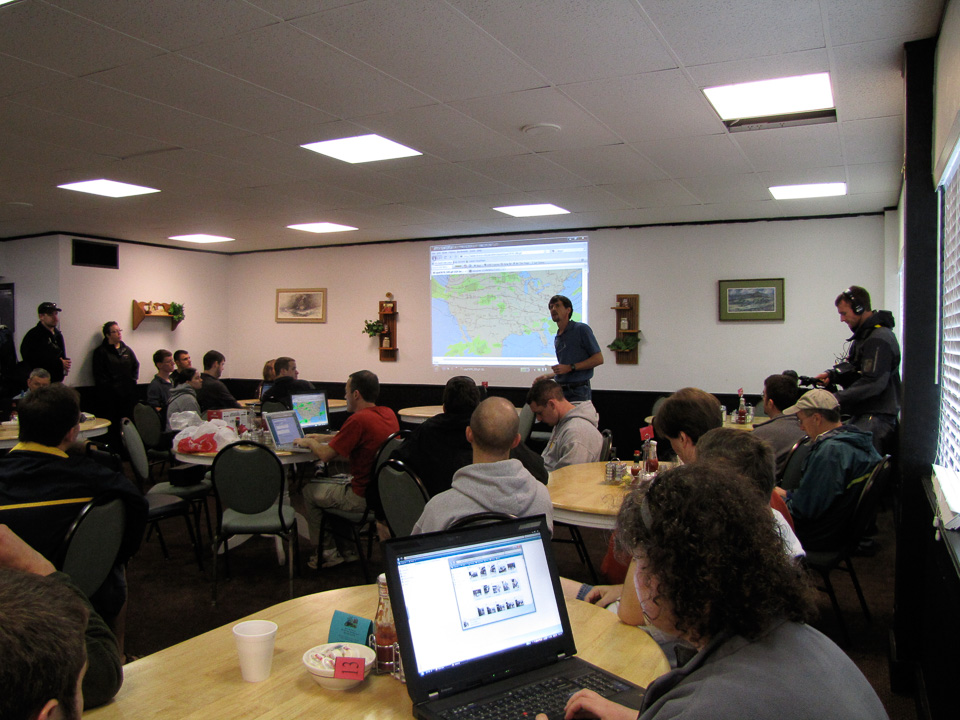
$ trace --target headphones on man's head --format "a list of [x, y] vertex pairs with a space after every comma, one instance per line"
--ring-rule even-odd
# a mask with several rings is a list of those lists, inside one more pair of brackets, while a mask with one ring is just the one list
[[857, 316], [862, 315], [865, 309], [862, 302], [856, 298], [851, 288], [849, 287], [842, 291], [840, 295], [843, 299], [847, 301], [853, 311]]

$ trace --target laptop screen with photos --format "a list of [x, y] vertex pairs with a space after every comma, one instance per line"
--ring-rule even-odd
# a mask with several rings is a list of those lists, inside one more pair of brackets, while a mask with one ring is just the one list
[[292, 409], [296, 414], [300, 425], [304, 432], [323, 433], [329, 430], [330, 424], [328, 406], [325, 393], [296, 394], [291, 396], [291, 403]]
[[282, 412], [268, 413], [263, 414], [267, 424], [275, 445], [279, 447], [292, 445], [295, 440], [304, 436], [296, 415], [293, 411], [280, 411]]
[[559, 655], [576, 653], [544, 522], [540, 516], [496, 525], [404, 538], [386, 543], [387, 575], [401, 646], [408, 642], [414, 665], [409, 665], [408, 651], [404, 651], [405, 672], [412, 698], [419, 703], [439, 688], [468, 687], [485, 681], [491, 673], [498, 676], [553, 662]]

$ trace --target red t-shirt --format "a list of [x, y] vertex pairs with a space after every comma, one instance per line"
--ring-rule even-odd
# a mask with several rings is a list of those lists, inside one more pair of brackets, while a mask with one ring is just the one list
[[353, 477], [351, 483], [352, 490], [360, 497], [365, 497], [366, 487], [369, 482], [378, 450], [389, 436], [400, 429], [395, 411], [378, 405], [358, 410], [348, 418], [340, 430], [329, 442], [329, 446], [341, 456], [349, 459], [350, 471]]

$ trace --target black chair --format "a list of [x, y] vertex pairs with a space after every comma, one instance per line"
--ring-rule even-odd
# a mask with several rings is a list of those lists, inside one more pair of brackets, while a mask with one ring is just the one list
[[269, 401], [261, 404], [261, 413], [269, 413], [286, 411], [290, 409], [282, 403], [277, 401]]
[[488, 525], [498, 523], [504, 521], [517, 519], [517, 516], [511, 514], [498, 512], [488, 511], [468, 515], [459, 519], [449, 526], [448, 530], [452, 530], [481, 525]]
[[68, 530], [54, 559], [55, 567], [70, 576], [74, 583], [88, 598], [97, 591], [114, 567], [123, 539], [126, 523], [126, 510], [122, 500], [112, 493], [107, 493], [88, 502], [82, 509]]
[[173, 495], [150, 492], [145, 495], [148, 502], [147, 531], [146, 539], [149, 539], [151, 533], [155, 531], [164, 557], [169, 560], [169, 553], [159, 523], [164, 520], [176, 517], [183, 517], [199, 568], [203, 572], [202, 552], [199, 540], [195, 534], [193, 525], [191, 521], [191, 504], [187, 500]]
[[850, 637], [830, 579], [830, 573], [835, 570], [841, 570], [849, 574], [867, 622], [871, 623], [872, 619], [852, 563], [852, 556], [855, 552], [864, 533], [876, 517], [882, 488], [887, 482], [892, 469], [890, 456], [886, 455], [874, 468], [864, 484], [847, 528], [843, 544], [836, 549], [821, 551], [808, 551], [804, 561], [808, 569], [818, 572], [823, 581], [823, 587], [818, 588], [828, 595], [839, 623], [844, 642], [849, 643]]
[[809, 454], [812, 449], [813, 445], [809, 437], [803, 437], [790, 450], [785, 461], [783, 471], [777, 481], [779, 486], [788, 491], [795, 490], [799, 487], [802, 474], [801, 469], [803, 462]]
[[212, 604], [217, 605], [217, 556], [220, 546], [224, 544], [224, 560], [226, 573], [229, 578], [229, 556], [227, 540], [234, 535], [245, 534], [276, 535], [287, 542], [288, 550], [287, 557], [290, 598], [294, 597], [293, 582], [294, 568], [297, 564], [299, 542], [295, 512], [293, 507], [285, 503], [285, 474], [280, 460], [272, 450], [256, 442], [242, 441], [228, 445], [218, 452], [211, 467], [217, 505], [217, 530], [212, 542], [213, 558]]
[[521, 437], [521, 443], [525, 443], [530, 435], [535, 419], [534, 413], [533, 412], [528, 404], [524, 404], [519, 414], [519, 424], [518, 431]]
[[612, 436], [612, 431], [608, 429], [604, 429], [601, 433], [603, 440], [600, 455], [597, 461], [606, 462], [610, 459], [613, 437]]
[[429, 494], [419, 477], [400, 460], [390, 459], [380, 466], [378, 474], [378, 484], [380, 496], [387, 523], [393, 537], [404, 537], [410, 535], [429, 498]]
[[160, 414], [152, 407], [144, 403], [138, 403], [134, 406], [133, 417], [134, 423], [146, 450], [150, 471], [158, 465], [160, 474], [173, 458], [170, 448], [163, 445], [169, 445], [169, 436], [164, 436], [163, 424]]

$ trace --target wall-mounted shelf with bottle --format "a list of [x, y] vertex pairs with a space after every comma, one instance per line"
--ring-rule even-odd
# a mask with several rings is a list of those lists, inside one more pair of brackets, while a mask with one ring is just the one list
[[164, 303], [145, 301], [139, 301], [133, 300], [132, 311], [132, 329], [136, 330], [145, 318], [169, 318], [171, 322], [171, 330], [175, 330], [181, 321], [176, 319], [170, 312], [170, 303]]
[[398, 358], [397, 335], [397, 322], [398, 316], [396, 300], [389, 299], [384, 301], [380, 301], [378, 315], [385, 328], [380, 337], [379, 358], [381, 362], [396, 362]]
[[639, 294], [616, 294], [616, 305], [611, 308], [616, 311], [616, 340], [632, 346], [632, 349], [614, 349], [617, 364], [638, 364], [639, 352], [638, 348], [640, 332], [639, 325]]

